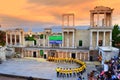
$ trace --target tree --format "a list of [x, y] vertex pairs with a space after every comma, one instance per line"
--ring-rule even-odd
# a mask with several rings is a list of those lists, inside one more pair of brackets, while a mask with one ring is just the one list
[[120, 43], [120, 29], [118, 25], [116, 24], [115, 24], [113, 29], [112, 32], [112, 46], [117, 47], [119, 46], [115, 45]]
[[41, 34], [40, 37], [40, 39], [43, 39], [43, 34]]
[[3, 46], [5, 45], [6, 41], [6, 33], [4, 31], [0, 31], [0, 45]]
[[25, 37], [25, 40], [28, 41], [34, 41], [34, 36], [29, 36]]

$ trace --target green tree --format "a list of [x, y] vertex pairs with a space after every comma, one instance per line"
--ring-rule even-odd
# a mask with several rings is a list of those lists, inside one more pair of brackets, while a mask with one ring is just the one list
[[6, 33], [4, 31], [0, 31], [0, 45], [3, 46], [5, 45], [6, 41]]
[[117, 47], [119, 47], [115, 45], [120, 43], [120, 29], [118, 25], [116, 24], [115, 24], [113, 29], [112, 32], [112, 46]]
[[34, 36], [32, 35], [33, 36], [29, 36], [25, 37], [25, 40], [28, 41], [34, 41]]
[[43, 34], [41, 34], [40, 37], [40, 39], [43, 39]]

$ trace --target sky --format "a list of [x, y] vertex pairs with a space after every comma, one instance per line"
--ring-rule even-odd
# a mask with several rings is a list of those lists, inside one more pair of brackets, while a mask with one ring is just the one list
[[75, 15], [75, 24], [76, 26], [83, 25], [88, 25], [90, 24], [90, 20], [89, 16], [90, 12], [89, 11], [94, 9], [95, 6], [104, 6], [114, 8], [113, 15], [112, 20], [113, 18], [113, 25], [115, 24], [119, 24], [120, 26], [120, 0], [0, 0], [0, 21], [1, 27], [7, 28], [16, 27], [26, 27], [30, 28], [47, 27], [62, 25], [62, 14], [69, 13], [74, 13]]

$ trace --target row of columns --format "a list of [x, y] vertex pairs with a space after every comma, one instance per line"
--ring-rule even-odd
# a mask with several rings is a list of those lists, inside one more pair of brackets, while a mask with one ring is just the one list
[[[112, 24], [112, 20], [111, 13], [107, 14], [108, 13], [104, 13], [104, 18], [103, 19], [102, 26], [107, 27], [107, 26], [111, 26]], [[92, 13], [90, 15], [90, 24], [92, 27], [96, 27], [93, 25], [95, 25], [94, 20], [94, 15], [96, 14]], [[97, 15], [97, 26], [99, 27], [100, 26], [99, 21], [100, 23], [100, 13], [96, 13]], [[109, 25], [108, 23], [109, 21]]]
[[[33, 57], [33, 53], [34, 51], [30, 50], [24, 50], [23, 52], [23, 56], [26, 57]], [[36, 57], [39, 57], [40, 56], [39, 52], [40, 53], [39, 51], [35, 51], [36, 52]]]
[[[70, 27], [68, 26], [75, 26], [75, 18], [74, 14], [63, 14], [62, 17], [62, 27], [66, 26]], [[72, 25], [70, 25], [70, 21], [72, 20]], [[65, 20], [67, 22], [67, 25], [65, 25]], [[73, 18], [70, 18], [71, 17]], [[65, 19], [65, 18], [66, 18], [67, 19]]]
[[[90, 57], [89, 52], [85, 53], [84, 52], [80, 53], [81, 52], [76, 52], [75, 55], [76, 55], [76, 59], [80, 59], [83, 60], [81, 59], [86, 60], [86, 57], [87, 57], [88, 62]], [[72, 53], [70, 52], [58, 52], [59, 57], [58, 55], [59, 59], [61, 57], [62, 58], [72, 58], [71, 54], [72, 56]], [[60, 55], [61, 55], [62, 56], [60, 56]], [[68, 57], [68, 55], [69, 55], [69, 56]], [[87, 55], [88, 56], [86, 56], [86, 55]]]
[[[18, 35], [15, 34], [9, 33], [10, 37], [10, 45], [14, 45], [13, 44], [13, 40], [12, 42], [13, 36], [12, 38], [13, 34], [15, 37], [14, 36], [15, 40], [15, 46], [17, 43], [16, 39], [17, 40], [16, 36]], [[6, 45], [9, 45], [8, 42], [8, 33], [6, 33]], [[21, 34], [19, 32], [19, 44], [21, 44]]]
[[[75, 33], [76, 32], [72, 31], [72, 46], [74, 49], [75, 45]], [[70, 46], [70, 35], [68, 30], [67, 32], [67, 42], [66, 40], [67, 44], [67, 46], [66, 47], [69, 48]], [[65, 47], [64, 45], [66, 44], [64, 41], [65, 41], [65, 38], [63, 37], [66, 37], [64, 34], [65, 32], [62, 33], [63, 38], [62, 42], [62, 47]]]
[[[92, 46], [93, 42], [92, 44], [93, 41], [92, 38], [93, 40], [93, 32], [95, 31], [90, 31], [90, 45], [91, 49], [93, 45]], [[100, 46], [99, 45], [99, 41], [98, 43], [99, 39], [99, 32], [100, 32], [102, 31], [97, 31], [97, 35], [96, 38], [97, 36], [96, 43], [96, 47]], [[105, 34], [107, 31], [103, 31], [103, 46], [105, 46], [106, 35]], [[110, 37], [109, 41], [110, 39], [110, 45], [109, 43], [110, 47], [112, 44], [111, 39], [112, 41], [112, 31], [109, 31], [110, 33]]]
[[[87, 60], [89, 61], [89, 52], [86, 53], [82, 52], [83, 53], [79, 52], [76, 52], [75, 55], [76, 55], [76, 59]], [[71, 54], [72, 56], [72, 53], [70, 52], [64, 51], [66, 52], [57, 52], [58, 54], [59, 59], [61, 57], [62, 58], [72, 58]], [[23, 56], [26, 57], [33, 57], [33, 52], [35, 51], [31, 51], [25, 50], [23, 52]], [[39, 54], [38, 56], [39, 52], [40, 51], [36, 51], [36, 57], [39, 57]], [[60, 56], [60, 55], [61, 55], [62, 56]], [[69, 56], [70, 57], [68, 57], [68, 56]]]

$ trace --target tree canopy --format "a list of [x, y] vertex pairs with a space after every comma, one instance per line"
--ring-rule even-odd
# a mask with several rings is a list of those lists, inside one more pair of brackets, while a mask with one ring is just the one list
[[35, 41], [34, 36], [29, 36], [25, 37], [25, 40], [28, 41], [34, 41], [34, 39]]
[[112, 32], [112, 46], [116, 47], [120, 47], [118, 44], [120, 43], [120, 29], [118, 25], [116, 24], [115, 24], [113, 29]]

